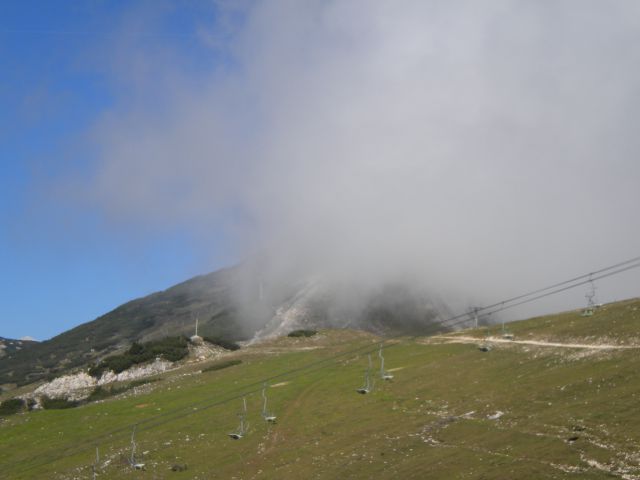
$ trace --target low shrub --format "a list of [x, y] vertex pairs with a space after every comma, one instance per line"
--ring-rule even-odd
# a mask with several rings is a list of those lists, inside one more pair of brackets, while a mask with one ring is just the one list
[[318, 333], [317, 330], [312, 330], [298, 329], [300, 330], [295, 330], [291, 332], [286, 336], [290, 337], [310, 337], [315, 335]]
[[152, 378], [148, 379], [142, 379], [133, 381], [126, 386], [129, 388], [133, 388], [147, 384], [156, 382], [160, 380], [159, 378]]
[[205, 342], [216, 345], [231, 351], [240, 350], [241, 346], [234, 342], [217, 337], [204, 336], [203, 339]]
[[107, 389], [101, 386], [97, 386], [86, 399], [87, 402], [92, 402], [102, 400], [108, 398], [114, 394], [113, 389]]
[[65, 399], [57, 398], [51, 398], [44, 396], [41, 402], [42, 406], [45, 410], [62, 409], [74, 408], [78, 406], [80, 402], [70, 401]]
[[234, 359], [236, 360], [230, 360], [216, 363], [210, 366], [203, 369], [202, 372], [206, 372], [215, 371], [227, 368], [232, 366], [237, 365], [242, 363], [242, 361], [238, 359]]
[[18, 398], [9, 399], [4, 401], [0, 404], [0, 416], [7, 416], [15, 414], [20, 412], [24, 410], [26, 405], [23, 399]]

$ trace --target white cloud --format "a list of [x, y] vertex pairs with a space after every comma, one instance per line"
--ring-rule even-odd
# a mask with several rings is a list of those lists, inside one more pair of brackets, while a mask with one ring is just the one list
[[[156, 64], [148, 77], [136, 71], [135, 88], [155, 92], [151, 99], [119, 106], [105, 118], [95, 132], [100, 146], [100, 163], [92, 188], [98, 201], [117, 218], [161, 224], [187, 225], [195, 230], [223, 229], [242, 253], [269, 247], [276, 265], [291, 263], [309, 271], [359, 279], [421, 278], [435, 289], [490, 301], [638, 255], [640, 223], [635, 220], [640, 200], [637, 126], [640, 122], [640, 19], [638, 2], [561, 1], [557, 2], [371, 1], [316, 2], [266, 1], [246, 6], [245, 18], [231, 35], [225, 22], [225, 51], [232, 59], [214, 71], [193, 75]], [[626, 276], [603, 292], [610, 299], [638, 294]], [[123, 66], [144, 55], [144, 49], [121, 54]], [[215, 25], [205, 39], [220, 49]]]

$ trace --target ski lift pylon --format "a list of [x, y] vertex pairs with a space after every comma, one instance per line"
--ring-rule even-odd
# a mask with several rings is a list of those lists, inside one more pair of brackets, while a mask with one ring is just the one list
[[590, 288], [585, 295], [585, 297], [587, 300], [587, 306], [583, 311], [581, 315], [584, 317], [590, 317], [595, 313], [596, 301], [594, 300], [596, 295], [596, 288], [594, 283], [590, 275], [589, 282]]

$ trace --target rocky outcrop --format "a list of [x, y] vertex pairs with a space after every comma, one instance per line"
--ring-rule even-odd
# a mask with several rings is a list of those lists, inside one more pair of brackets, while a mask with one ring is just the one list
[[97, 381], [97, 385], [103, 385], [114, 382], [130, 381], [162, 373], [168, 370], [172, 367], [173, 363], [159, 358], [157, 358], [154, 362], [141, 365], [136, 365], [124, 371], [117, 374], [112, 371], [107, 371], [102, 374], [101, 378]]
[[24, 398], [34, 399], [39, 404], [41, 399], [44, 397], [55, 399], [64, 399], [70, 401], [80, 401], [86, 399], [96, 387], [115, 382], [122, 382], [135, 380], [162, 373], [170, 369], [174, 363], [157, 358], [154, 362], [142, 365], [138, 365], [117, 374], [112, 371], [104, 372], [98, 380], [85, 372], [80, 372], [59, 377], [36, 388], [33, 393]]
[[189, 356], [195, 361], [200, 361], [208, 359], [214, 359], [222, 356], [229, 351], [218, 346], [205, 342], [201, 343], [203, 344], [189, 346]]
[[96, 385], [96, 379], [84, 372], [62, 376], [40, 386], [33, 392], [32, 397], [37, 399], [42, 397], [55, 398], [55, 399], [62, 398], [71, 401], [77, 401], [82, 400], [89, 396], [91, 392]]
[[[96, 387], [116, 382], [128, 382], [159, 374], [168, 371], [173, 367], [174, 363], [158, 358], [153, 362], [134, 366], [122, 372], [105, 371], [98, 380], [85, 372], [80, 372], [59, 377], [38, 387], [33, 393], [24, 398], [34, 399], [39, 405], [43, 397], [55, 399], [64, 399], [70, 401], [81, 401], [86, 399]], [[204, 342], [199, 345], [189, 345], [190, 358], [194, 361], [217, 358], [225, 354], [226, 349]]]

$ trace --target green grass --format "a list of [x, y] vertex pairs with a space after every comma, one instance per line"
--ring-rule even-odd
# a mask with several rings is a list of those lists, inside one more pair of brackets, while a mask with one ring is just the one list
[[[640, 349], [585, 354], [581, 351], [502, 344], [485, 354], [471, 344], [425, 344], [421, 338], [402, 338], [385, 349], [385, 366], [396, 376], [390, 383], [377, 379], [372, 394], [357, 395], [367, 361], [364, 351], [270, 380], [268, 409], [277, 415], [278, 423], [270, 426], [260, 418], [262, 379], [316, 362], [368, 344], [376, 357], [378, 340], [372, 336], [344, 331], [323, 332], [294, 345], [285, 337], [265, 346], [235, 352], [229, 360], [243, 360], [233, 368], [207, 370], [198, 364], [162, 376], [149, 393], [120, 397], [67, 410], [31, 412], [5, 418], [0, 425], [0, 478], [15, 479], [42, 478], [90, 478], [90, 465], [98, 444], [102, 459], [112, 462], [99, 470], [102, 478], [116, 479], [313, 478], [545, 479], [562, 478], [589, 479], [622, 478], [589, 465], [626, 467], [632, 479], [640, 475], [640, 416], [636, 415], [640, 393]], [[517, 337], [563, 341], [597, 341], [602, 338], [628, 343], [640, 325], [640, 301], [608, 305], [589, 318], [572, 312], [515, 323], [508, 327]], [[132, 425], [137, 423], [138, 452], [148, 452], [139, 459], [147, 464], [147, 472], [133, 472], [121, 461], [128, 453]], [[236, 429], [243, 391], [247, 394], [249, 433], [237, 442], [225, 435]], [[172, 465], [188, 465], [186, 472], [171, 472]], [[499, 411], [505, 412], [498, 420], [487, 418]]]

